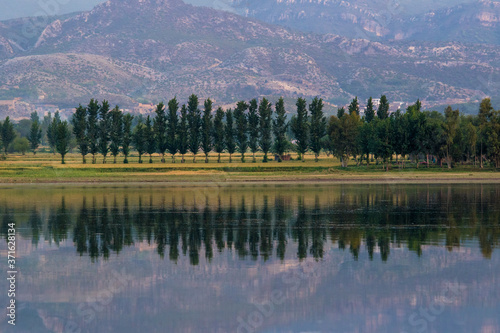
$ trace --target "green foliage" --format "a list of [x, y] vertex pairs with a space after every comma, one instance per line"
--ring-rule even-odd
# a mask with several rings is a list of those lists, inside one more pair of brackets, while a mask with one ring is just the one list
[[133, 139], [132, 128], [133, 116], [129, 114], [125, 114], [123, 117], [123, 127], [122, 148], [122, 152], [124, 155], [124, 164], [128, 163], [128, 158], [130, 151], [130, 147], [132, 143]]
[[184, 155], [187, 153], [188, 149], [189, 131], [188, 124], [188, 120], [187, 109], [185, 105], [182, 105], [181, 110], [181, 115], [178, 134], [178, 146], [179, 152], [182, 156], [182, 164], [184, 161]]
[[61, 160], [62, 164], [65, 164], [65, 159], [64, 161], [65, 156], [71, 148], [71, 132], [69, 128], [68, 122], [66, 121], [57, 120], [57, 118], [54, 118], [54, 127], [56, 144], [55, 147], [56, 151], [61, 155]]
[[[318, 162], [318, 157], [321, 150], [321, 138], [325, 135], [326, 125], [326, 119], [323, 113], [323, 101], [317, 97], [314, 98], [309, 107], [310, 115], [311, 113], [310, 134], [310, 148], [315, 154], [315, 158]], [[359, 105], [357, 111], [354, 110], [351, 114], [359, 115]], [[356, 100], [356, 106], [357, 104], [357, 98]]]
[[377, 110], [377, 117], [382, 120], [388, 118], [389, 112], [389, 103], [386, 96], [384, 95], [382, 95], [380, 99], [380, 103]]
[[36, 151], [39, 146], [41, 142], [42, 134], [42, 129], [40, 123], [38, 122], [40, 121], [35, 118], [32, 122], [29, 135], [28, 138], [29, 144], [29, 148], [32, 150], [33, 154], [36, 154]]
[[271, 105], [266, 98], [263, 98], [260, 104], [258, 109], [260, 122], [260, 147], [264, 154], [263, 162], [268, 162], [268, 157], [267, 155], [272, 145], [272, 114]]
[[374, 120], [375, 114], [372, 97], [370, 97], [367, 102], [367, 106], [365, 112], [365, 119], [368, 123]]
[[359, 117], [355, 112], [351, 114], [344, 114], [340, 119], [335, 116], [331, 116], [328, 125], [328, 134], [334, 147], [334, 153], [341, 161], [343, 167], [347, 167], [349, 158], [354, 154], [358, 153], [359, 148], [358, 145], [358, 133], [361, 126], [361, 121]]
[[213, 145], [212, 135], [213, 133], [212, 114], [212, 110], [213, 102], [209, 99], [207, 99], [204, 104], [204, 111], [202, 121], [202, 150], [205, 155], [205, 162], [207, 163], [209, 162], [208, 158], [208, 154], [212, 151]]
[[[89, 153], [93, 155], [92, 162], [94, 165], [96, 162], [96, 155], [99, 151], [98, 141], [99, 135], [98, 118], [99, 120], [99, 105], [97, 100], [91, 99], [87, 107], [87, 134], [89, 146]], [[49, 142], [50, 144], [50, 137]]]
[[155, 137], [155, 133], [153, 128], [151, 119], [149, 115], [148, 114], [146, 121], [144, 132], [145, 139], [146, 145], [146, 151], [149, 156], [150, 156], [149, 163], [153, 163], [152, 156], [156, 151], [157, 149], [157, 142]]
[[72, 117], [73, 133], [75, 136], [77, 145], [81, 155], [82, 155], [82, 160], [85, 165], [86, 162], [85, 156], [89, 153], [89, 140], [87, 134], [88, 125], [87, 122], [87, 110], [80, 104], [76, 109], [76, 110]]
[[215, 151], [218, 153], [218, 163], [220, 163], [220, 154], [224, 151], [225, 145], [225, 134], [224, 136], [225, 130], [223, 121], [224, 117], [224, 112], [223, 110], [220, 106], [216, 111], [215, 117], [214, 120], [213, 132], [214, 146]]
[[296, 103], [297, 109], [297, 114], [292, 117], [290, 125], [291, 125], [291, 129], [296, 140], [298, 154], [300, 159], [304, 160], [304, 155], [307, 151], [309, 147], [309, 130], [308, 115], [306, 105], [306, 100], [302, 98], [298, 98]]
[[195, 162], [196, 155], [200, 147], [200, 143], [201, 135], [200, 131], [201, 123], [201, 113], [198, 107], [198, 97], [192, 93], [188, 100], [188, 116], [187, 118], [189, 130], [189, 149], [193, 154], [193, 162]]
[[256, 162], [255, 158], [255, 154], [258, 150], [259, 146], [259, 134], [260, 130], [259, 126], [260, 122], [258, 111], [258, 103], [256, 99], [252, 99], [249, 104], [248, 122], [249, 132], [249, 145], [250, 149], [253, 154], [253, 162]]
[[51, 122], [47, 130], [47, 137], [49, 145], [54, 153], [56, 152], [57, 136], [57, 131], [58, 125], [61, 121], [59, 116], [59, 112], [56, 112], [54, 117]]
[[98, 150], [103, 156], [103, 163], [106, 163], [106, 158], [109, 151], [110, 132], [111, 128], [110, 107], [109, 102], [104, 99], [99, 109], [99, 113], [98, 136]]
[[234, 114], [236, 125], [236, 140], [239, 152], [241, 153], [241, 161], [245, 163], [244, 155], [248, 147], [248, 134], [247, 136], [248, 128], [248, 123], [247, 116], [245, 113], [249, 106], [246, 102], [240, 100], [237, 104]]
[[165, 164], [165, 159], [164, 155], [168, 147], [167, 128], [167, 117], [164, 104], [161, 101], [157, 106], [155, 112], [156, 115], [153, 123], [154, 135], [156, 142], [156, 146], [158, 151], [162, 156], [161, 161]]
[[22, 155], [26, 155], [25, 154], [30, 148], [30, 143], [27, 138], [21, 137], [16, 137], [13, 142], [13, 147], [14, 151], [22, 153]]
[[351, 114], [355, 113], [359, 116], [360, 113], [359, 106], [358, 98], [356, 97], [355, 97], [350, 104], [348, 108], [349, 114]]
[[224, 137], [225, 137], [226, 148], [228, 152], [230, 155], [230, 164], [232, 161], [232, 155], [236, 150], [235, 133], [233, 117], [233, 113], [232, 109], [228, 109], [226, 112], [226, 116], [225, 133]]
[[288, 141], [286, 137], [288, 126], [286, 116], [286, 112], [284, 104], [284, 99], [281, 97], [276, 104], [276, 116], [273, 122], [274, 144], [274, 151], [278, 156], [278, 161], [281, 162], [281, 157], [285, 152], [288, 146]]
[[178, 123], [179, 121], [177, 113], [178, 111], [178, 103], [176, 98], [172, 98], [168, 103], [167, 130], [167, 148], [169, 152], [172, 156], [172, 161], [175, 162], [175, 157], [174, 157], [178, 150]]
[[459, 124], [459, 110], [453, 110], [449, 105], [445, 110], [445, 114], [444, 131], [446, 142], [446, 152], [448, 168], [451, 169], [452, 163], [452, 159], [450, 154], [450, 150], [454, 142], [457, 131]]
[[138, 152], [139, 156], [139, 163], [142, 163], [142, 156], [146, 151], [148, 143], [147, 140], [147, 129], [145, 124], [141, 122], [140, 121], [134, 129], [133, 136], [133, 143], [137, 152]]
[[123, 124], [123, 114], [120, 110], [118, 106], [114, 106], [116, 107], [111, 111], [110, 116], [111, 121], [110, 140], [110, 151], [114, 159], [114, 163], [116, 163], [116, 159], [120, 151], [120, 147], [122, 143], [124, 135]]

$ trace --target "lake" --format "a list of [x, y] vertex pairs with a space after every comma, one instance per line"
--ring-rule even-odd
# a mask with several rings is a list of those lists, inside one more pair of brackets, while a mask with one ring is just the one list
[[[0, 189], [1, 255], [3, 274], [7, 276], [7, 244], [9, 224], [16, 224], [16, 326], [8, 325], [6, 316], [0, 325], [0, 332], [367, 332], [500, 332], [500, 186], [484, 184], [401, 185], [387, 184], [306, 185], [163, 186], [126, 185], [120, 186], [51, 185], [4, 187]], [[2, 306], [8, 307], [8, 281], [2, 277], [0, 284]]]

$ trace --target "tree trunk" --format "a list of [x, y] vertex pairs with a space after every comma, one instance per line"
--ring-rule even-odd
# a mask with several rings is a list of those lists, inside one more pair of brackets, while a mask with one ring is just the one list
[[165, 157], [165, 153], [163, 151], [162, 156], [161, 162], [163, 163], [166, 163]]
[[106, 164], [106, 157], [108, 156], [104, 155], [103, 156], [103, 164]]
[[117, 155], [114, 155], [114, 162], [112, 163], [116, 164], [117, 162]]
[[209, 163], [208, 154], [207, 152], [205, 155], [205, 163]]
[[265, 152], [263, 160], [264, 163], [267, 163], [268, 162], [268, 158], [267, 154], [269, 153]]
[[150, 157], [149, 162], [151, 165], [153, 163], [152, 156], [152, 154], [149, 154]]
[[255, 151], [254, 153], [253, 151], [253, 161], [251, 162], [256, 163]]
[[92, 159], [92, 164], [96, 164], [96, 156], [94, 153]]
[[483, 154], [482, 150], [483, 152], [483, 146], [481, 142], [480, 160], [480, 168], [483, 169]]
[[142, 164], [142, 154], [139, 154], [139, 163]]
[[65, 161], [65, 154], [61, 154], [62, 162], [62, 164], [66, 164]]
[[172, 163], [175, 163], [175, 154], [173, 154], [171, 155], [172, 159]]
[[428, 169], [429, 167], [429, 154], [426, 154], [427, 166]]
[[318, 158], [319, 154], [317, 153], [315, 153], [315, 162], [318, 162], [320, 160]]
[[245, 161], [244, 153], [242, 153], [241, 156], [241, 162], [244, 163]]
[[193, 163], [196, 163], [196, 154], [193, 154]]
[[85, 164], [86, 164], [86, 160], [85, 155], [82, 155], [82, 163]]
[[181, 163], [185, 163], [184, 153], [183, 155], [182, 153], [182, 156]]
[[221, 159], [221, 155], [222, 154], [218, 153], [218, 161], [216, 162], [220, 163]]
[[124, 159], [123, 163], [126, 164], [128, 164], [128, 157], [127, 154], [124, 158]]
[[230, 163], [232, 163], [232, 153], [230, 153], [229, 162]]

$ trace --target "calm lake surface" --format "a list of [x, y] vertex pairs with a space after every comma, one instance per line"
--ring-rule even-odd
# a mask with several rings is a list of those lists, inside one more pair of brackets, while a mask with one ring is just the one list
[[[500, 332], [500, 185], [368, 185], [291, 186], [165, 187], [47, 186], [0, 188], [1, 255], [3, 274], [7, 276], [7, 225], [15, 221], [17, 233], [17, 319], [15, 329], [3, 317], [0, 332], [359, 332]], [[7, 307], [7, 281], [4, 277], [0, 281], [1, 306]]]

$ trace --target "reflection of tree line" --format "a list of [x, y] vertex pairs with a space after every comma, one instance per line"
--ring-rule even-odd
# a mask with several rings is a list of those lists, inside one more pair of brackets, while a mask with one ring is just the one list
[[[170, 204], [153, 205], [153, 198], [140, 197], [138, 205], [131, 205], [126, 197], [120, 202], [103, 200], [98, 203], [95, 197], [84, 197], [81, 207], [76, 211], [68, 207], [63, 196], [60, 206], [49, 209], [46, 228], [44, 228], [42, 214], [35, 208], [29, 213], [28, 223], [33, 244], [37, 245], [43, 232], [45, 239], [58, 245], [71, 235], [77, 251], [81, 255], [88, 253], [92, 260], [101, 257], [108, 258], [111, 252], [118, 253], [126, 246], [145, 242], [156, 245], [158, 253], [162, 258], [167, 252], [170, 260], [177, 261], [181, 255], [188, 256], [191, 264], [198, 265], [201, 252], [209, 261], [217, 251], [233, 250], [241, 258], [268, 259], [274, 255], [283, 260], [290, 240], [296, 244], [298, 258], [303, 259], [310, 256], [316, 259], [322, 258], [328, 241], [337, 244], [339, 248], [349, 250], [356, 260], [364, 246], [371, 260], [378, 251], [383, 261], [388, 259], [391, 247], [403, 244], [420, 255], [424, 244], [441, 244], [444, 238], [446, 247], [450, 250], [471, 239], [478, 240], [484, 257], [490, 257], [494, 247], [498, 246], [500, 237], [500, 215], [496, 199], [467, 204], [469, 197], [436, 192], [430, 200], [396, 200], [390, 195], [372, 195], [343, 198], [327, 205], [320, 203], [319, 196], [315, 196], [314, 203], [307, 203], [303, 196], [297, 196], [296, 205], [292, 204], [289, 196], [277, 196], [271, 201], [267, 195], [260, 204], [256, 204], [255, 197], [230, 197], [228, 204], [222, 204], [220, 197], [217, 204], [207, 202], [203, 205], [186, 205], [184, 197], [180, 203], [173, 200]], [[3, 208], [2, 234], [6, 236], [7, 224], [14, 220], [15, 210]]]

